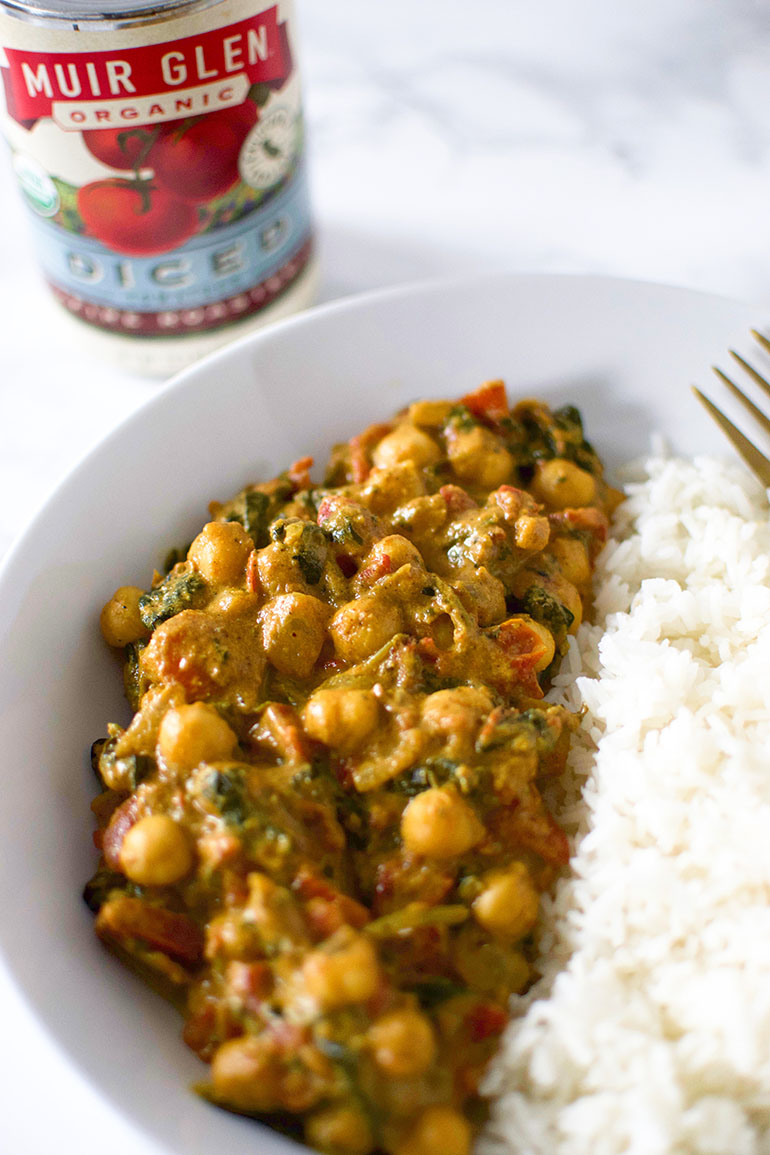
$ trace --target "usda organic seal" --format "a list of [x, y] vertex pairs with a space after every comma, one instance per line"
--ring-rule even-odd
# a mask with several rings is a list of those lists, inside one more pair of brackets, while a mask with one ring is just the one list
[[17, 153], [12, 161], [14, 169], [27, 203], [39, 216], [50, 217], [56, 214], [60, 206], [60, 198], [57, 188], [50, 176], [35, 159], [23, 153]]

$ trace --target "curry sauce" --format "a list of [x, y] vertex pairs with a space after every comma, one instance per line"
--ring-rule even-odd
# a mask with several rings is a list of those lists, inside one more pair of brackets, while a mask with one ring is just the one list
[[111, 725], [91, 754], [103, 790], [93, 803], [102, 862], [85, 891], [101, 939], [142, 974], [162, 984], [184, 1012], [184, 1041], [211, 1067], [200, 1091], [221, 1107], [266, 1119], [332, 1155], [466, 1155], [484, 1112], [478, 1086], [506, 1022], [508, 1000], [533, 982], [534, 934], [540, 897], [568, 860], [568, 842], [540, 796], [544, 780], [562, 771], [577, 718], [542, 697], [552, 672], [589, 604], [592, 569], [618, 495], [607, 486], [576, 409], [523, 400], [510, 410], [502, 382], [488, 382], [458, 402], [423, 400], [333, 449], [322, 485], [312, 482], [310, 458], [210, 509], [210, 519], [186, 551], [173, 554], [148, 591], [122, 586], [101, 612], [104, 639], [123, 654], [126, 692], [135, 716], [127, 728]]

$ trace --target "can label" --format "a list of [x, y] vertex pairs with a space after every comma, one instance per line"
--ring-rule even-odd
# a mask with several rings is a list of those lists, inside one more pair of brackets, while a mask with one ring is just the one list
[[87, 321], [116, 332], [150, 335], [202, 332], [258, 312], [282, 293], [300, 274], [310, 255], [311, 229], [299, 80], [294, 62], [291, 5], [225, 0], [201, 11], [182, 13], [160, 23], [113, 30], [32, 25], [6, 16], [0, 18], [0, 75], [5, 98], [4, 126], [21, 192], [31, 212], [43, 272], [61, 303]]

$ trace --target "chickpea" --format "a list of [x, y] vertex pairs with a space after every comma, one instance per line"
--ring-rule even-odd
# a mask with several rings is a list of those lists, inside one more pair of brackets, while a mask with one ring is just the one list
[[445, 652], [450, 650], [454, 644], [455, 636], [455, 624], [449, 614], [445, 613], [439, 615], [429, 623], [429, 634], [438, 649]]
[[443, 497], [439, 494], [432, 495], [416, 497], [397, 509], [393, 518], [395, 525], [406, 528], [415, 535], [431, 535], [447, 523], [447, 504]]
[[429, 695], [424, 701], [422, 709], [422, 723], [429, 732], [442, 734], [448, 737], [458, 736], [467, 740], [474, 737], [481, 718], [487, 716], [492, 707], [492, 698], [487, 690], [469, 686], [462, 686], [457, 688], [437, 691]]
[[246, 563], [253, 548], [253, 542], [238, 522], [214, 522], [207, 523], [193, 541], [188, 551], [187, 557], [206, 582], [216, 585], [235, 585], [242, 581], [245, 571]]
[[243, 1036], [224, 1042], [216, 1051], [211, 1062], [211, 1077], [216, 1098], [237, 1110], [259, 1112], [275, 1110], [280, 1102], [280, 1069], [261, 1038], [252, 1036]]
[[224, 1042], [213, 1055], [211, 1073], [215, 1097], [237, 1110], [262, 1113], [282, 1111], [297, 1113], [313, 1108], [328, 1094], [330, 1083], [330, 1063], [311, 1045], [291, 1051], [269, 1030], [257, 1035], [246, 1035]]
[[379, 717], [379, 703], [372, 690], [341, 689], [320, 689], [313, 694], [306, 704], [302, 713], [303, 726], [310, 737], [336, 749], [343, 754], [348, 754], [357, 749], [375, 728]]
[[185, 877], [193, 867], [193, 853], [187, 835], [181, 826], [167, 815], [157, 814], [141, 818], [127, 831], [123, 839], [119, 855], [120, 866], [128, 878], [141, 885], [152, 886], [172, 885]]
[[547, 517], [528, 514], [522, 514], [515, 520], [514, 531], [514, 540], [517, 547], [527, 551], [536, 552], [542, 550], [548, 543], [550, 536], [550, 527]]
[[556, 537], [549, 543], [549, 551], [557, 561], [561, 574], [567, 581], [576, 586], [585, 586], [590, 582], [591, 572], [587, 549], [583, 542], [576, 538], [570, 537]]
[[346, 604], [335, 613], [328, 628], [338, 654], [345, 661], [352, 664], [361, 661], [379, 649], [404, 628], [404, 621], [401, 609], [393, 600], [368, 593]]
[[486, 995], [505, 1005], [511, 993], [522, 993], [530, 982], [532, 975], [531, 968], [523, 952], [516, 949], [510, 942], [489, 935], [475, 919], [464, 924], [454, 939], [453, 964], [461, 978], [478, 994]]
[[281, 944], [285, 950], [287, 943], [304, 945], [308, 942], [306, 924], [296, 899], [288, 889], [278, 885], [267, 875], [257, 870], [248, 874], [248, 921], [258, 928], [260, 938], [267, 949], [275, 949]]
[[582, 621], [582, 601], [579, 593], [573, 584], [560, 575], [552, 575], [543, 583], [546, 590], [571, 613], [573, 619], [568, 629], [568, 633], [572, 634], [576, 633]]
[[343, 926], [324, 942], [322, 946], [306, 955], [303, 966], [303, 974], [308, 992], [318, 1003], [322, 1010], [326, 1011], [366, 1001], [376, 992], [380, 979], [379, 967], [374, 946], [369, 938], [347, 926]]
[[280, 672], [290, 677], [301, 679], [308, 677], [319, 655], [325, 638], [328, 609], [325, 603], [309, 595], [296, 592], [273, 597], [261, 610], [259, 616], [263, 646], [270, 661]]
[[306, 592], [308, 587], [297, 562], [283, 542], [274, 542], [257, 551], [255, 556], [257, 573], [259, 577], [259, 585], [264, 594], [269, 597], [292, 592]]
[[452, 786], [429, 788], [411, 799], [403, 813], [401, 821], [401, 832], [404, 843], [408, 851], [431, 858], [444, 859], [464, 854], [480, 841], [483, 835], [483, 828], [472, 809]]
[[540, 643], [543, 647], [543, 652], [541, 656], [534, 665], [534, 671], [539, 672], [547, 668], [553, 660], [555, 653], [555, 643], [553, 635], [547, 627], [534, 619], [530, 619], [526, 622], [530, 629], [537, 637]]
[[157, 746], [159, 758], [168, 765], [186, 771], [194, 769], [202, 762], [222, 760], [231, 756], [237, 744], [237, 736], [214, 707], [200, 702], [169, 709], [162, 719], [159, 730]]
[[491, 625], [502, 620], [506, 614], [505, 590], [501, 581], [493, 576], [484, 566], [479, 566], [471, 577], [458, 579], [453, 585], [465, 609], [474, 615], [481, 627]]
[[441, 456], [441, 451], [435, 440], [426, 433], [411, 424], [404, 423], [385, 436], [375, 447], [372, 454], [373, 463], [378, 468], [383, 469], [407, 461], [411, 461], [420, 468], [436, 462]]
[[145, 594], [142, 589], [132, 586], [121, 586], [103, 608], [100, 615], [100, 628], [105, 641], [111, 646], [121, 648], [142, 638], [149, 636], [149, 632], [142, 621], [139, 611], [139, 599]]
[[426, 1016], [417, 1009], [403, 1008], [386, 1014], [372, 1025], [368, 1032], [368, 1038], [376, 1064], [387, 1074], [395, 1078], [406, 1078], [419, 1075], [430, 1067], [436, 1055], [436, 1040], [432, 1025]]
[[509, 941], [518, 940], [530, 931], [536, 922], [539, 908], [539, 896], [526, 866], [519, 862], [515, 862], [503, 870], [490, 872], [484, 879], [484, 888], [472, 904], [472, 912], [477, 922], [485, 929], [496, 936]]
[[408, 414], [409, 419], [415, 426], [426, 427], [440, 427], [445, 424], [454, 405], [452, 401], [432, 400], [422, 400], [409, 405]]
[[327, 542], [322, 530], [313, 523], [294, 518], [286, 518], [273, 523], [271, 544], [257, 551], [255, 555], [256, 568], [261, 589], [267, 597], [296, 591], [307, 593], [321, 581], [327, 558]]
[[500, 439], [490, 430], [477, 424], [470, 430], [453, 430], [447, 440], [447, 452], [455, 474], [463, 481], [491, 489], [504, 484], [509, 481], [513, 472], [513, 458]]
[[404, 461], [383, 469], [373, 469], [361, 491], [361, 498], [372, 512], [378, 516], [389, 515], [398, 506], [425, 493], [425, 484], [414, 461]]
[[419, 1117], [416, 1123], [397, 1147], [394, 1155], [470, 1155], [472, 1135], [470, 1124], [457, 1110], [449, 1106], [435, 1105], [425, 1109]]
[[386, 578], [395, 573], [404, 566], [409, 566], [413, 574], [425, 575], [425, 566], [419, 550], [406, 538], [397, 534], [392, 534], [376, 542], [364, 559], [360, 569], [353, 582], [353, 589], [357, 594], [369, 588], [382, 578]]
[[328, 1152], [332, 1155], [369, 1155], [375, 1144], [370, 1125], [361, 1110], [354, 1106], [340, 1104], [330, 1106], [312, 1115], [305, 1121], [305, 1138], [311, 1146], [323, 1152]]
[[593, 476], [570, 461], [562, 458], [555, 458], [545, 461], [537, 461], [535, 471], [530, 488], [536, 499], [555, 509], [581, 507], [592, 503], [596, 496], [596, 482]]

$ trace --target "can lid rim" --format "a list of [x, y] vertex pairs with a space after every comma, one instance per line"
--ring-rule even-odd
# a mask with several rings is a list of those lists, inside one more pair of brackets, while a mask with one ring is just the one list
[[39, 21], [99, 23], [133, 22], [155, 16], [165, 17], [181, 9], [211, 6], [219, 0], [0, 0], [0, 10], [5, 10], [9, 15], [32, 22]]

